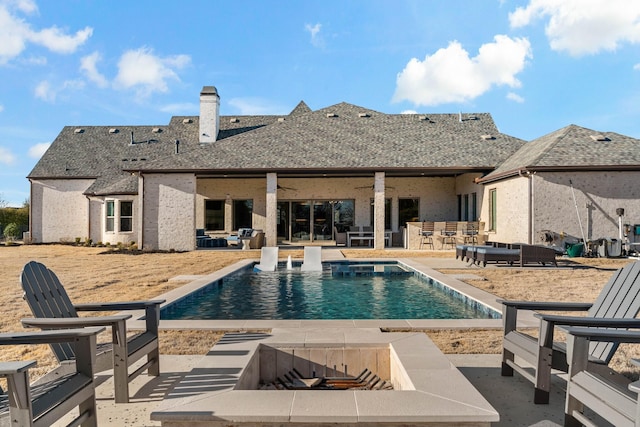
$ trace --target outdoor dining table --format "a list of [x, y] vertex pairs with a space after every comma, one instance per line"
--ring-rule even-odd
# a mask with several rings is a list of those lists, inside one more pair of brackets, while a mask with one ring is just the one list
[[[347, 246], [350, 247], [352, 246], [352, 240], [367, 241], [368, 246], [371, 246], [371, 242], [373, 242], [374, 238], [374, 232], [370, 231], [347, 231]], [[391, 242], [392, 231], [388, 230], [385, 230], [384, 235], [385, 242], [385, 246], [389, 246]]]

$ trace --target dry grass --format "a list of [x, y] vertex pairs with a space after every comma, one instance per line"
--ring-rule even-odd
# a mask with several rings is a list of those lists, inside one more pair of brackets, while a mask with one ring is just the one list
[[[197, 251], [185, 253], [146, 253], [138, 255], [113, 254], [102, 248], [90, 248], [59, 245], [27, 245], [10, 247], [0, 246], [0, 285], [4, 295], [5, 314], [0, 320], [0, 332], [21, 330], [20, 318], [32, 316], [26, 303], [22, 300], [19, 279], [22, 266], [30, 260], [41, 261], [56, 272], [74, 302], [119, 301], [152, 298], [184, 284], [168, 280], [179, 275], [207, 274], [245, 258], [256, 258], [260, 255], [254, 251]], [[574, 259], [577, 268], [547, 269], [522, 269], [512, 268], [490, 269], [474, 268], [472, 272], [484, 280], [469, 280], [468, 283], [503, 298], [528, 300], [567, 301], [593, 301], [614, 270], [625, 264], [629, 260], [593, 259]], [[486, 354], [501, 352], [501, 332], [494, 330], [440, 330], [427, 332], [444, 353]], [[220, 333], [201, 331], [170, 331], [161, 333], [161, 349], [164, 354], [205, 354], [220, 337]], [[50, 369], [55, 362], [47, 346], [13, 347], [0, 348], [0, 360], [23, 359], [37, 359], [40, 372]], [[369, 257], [454, 257], [451, 251], [379, 251], [347, 249], [342, 251], [348, 258]], [[618, 354], [615, 365], [627, 370], [627, 357], [636, 354], [635, 348], [625, 347]], [[302, 250], [281, 250], [280, 256], [302, 258]], [[469, 270], [441, 270], [449, 274], [469, 273]]]

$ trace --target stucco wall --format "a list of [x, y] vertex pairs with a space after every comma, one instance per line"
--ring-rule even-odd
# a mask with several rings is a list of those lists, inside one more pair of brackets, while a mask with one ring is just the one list
[[[369, 178], [306, 178], [290, 179], [278, 178], [277, 182], [279, 187], [277, 194], [278, 200], [326, 200], [355, 199], [355, 225], [370, 225], [370, 201], [374, 196], [374, 177]], [[399, 226], [397, 216], [398, 198], [420, 198], [420, 219], [443, 220], [456, 218], [457, 201], [455, 195], [456, 178], [393, 178], [385, 177], [385, 198], [392, 198], [392, 229], [397, 230]], [[199, 179], [197, 183], [196, 210], [196, 228], [204, 228], [204, 203], [205, 199], [227, 200], [225, 212], [225, 234], [232, 231], [232, 214], [231, 199], [253, 199], [253, 228], [265, 228], [266, 206], [266, 179], [227, 179]]]
[[[640, 224], [640, 172], [597, 172], [563, 173], [538, 172], [534, 177], [534, 207], [535, 211], [534, 230], [534, 239], [540, 242], [542, 233], [546, 230], [576, 238], [582, 238], [580, 229], [579, 216], [586, 240], [591, 240], [606, 237], [618, 238], [618, 216], [615, 208], [624, 208], [625, 212], [623, 223]], [[631, 241], [640, 241], [640, 236], [629, 235]], [[573, 184], [576, 202], [574, 202], [569, 179]]]
[[94, 180], [84, 179], [75, 180], [32, 180], [31, 191], [31, 238], [34, 243], [44, 243], [73, 242], [78, 236], [83, 240], [89, 236], [89, 201], [83, 193], [91, 184]]
[[143, 204], [144, 223], [143, 228], [143, 248], [152, 250], [156, 249], [184, 251], [195, 249], [195, 203], [196, 181], [194, 174], [170, 174], [166, 175], [154, 174], [144, 175]]

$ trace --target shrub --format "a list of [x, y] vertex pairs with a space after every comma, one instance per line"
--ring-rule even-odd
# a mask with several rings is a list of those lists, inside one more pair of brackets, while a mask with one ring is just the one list
[[9, 240], [12, 241], [20, 237], [21, 231], [17, 224], [13, 223], [10, 223], [5, 227], [4, 232], [5, 237]]

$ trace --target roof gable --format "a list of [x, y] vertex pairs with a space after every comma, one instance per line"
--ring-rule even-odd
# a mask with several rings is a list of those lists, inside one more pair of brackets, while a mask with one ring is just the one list
[[523, 169], [531, 170], [552, 169], [587, 168], [598, 169], [636, 166], [640, 167], [640, 140], [612, 132], [602, 132], [574, 125], [569, 125], [525, 144], [494, 171], [481, 180], [487, 181], [506, 176], [510, 176]]

